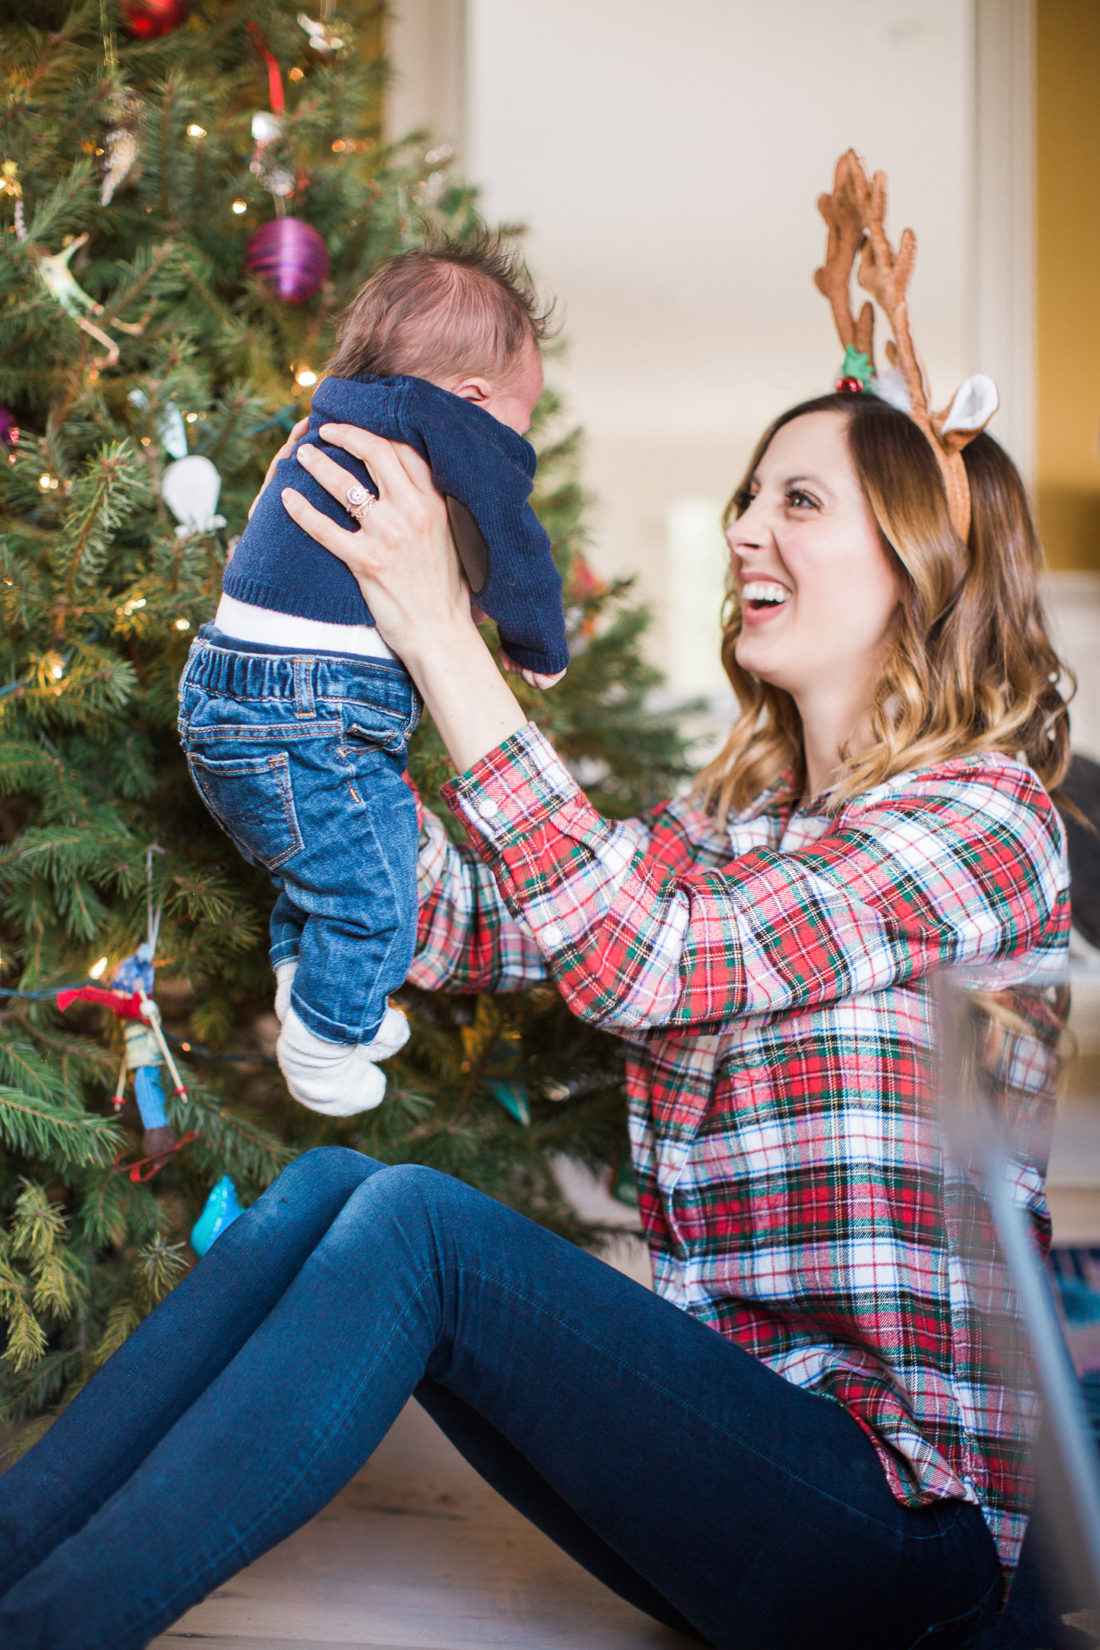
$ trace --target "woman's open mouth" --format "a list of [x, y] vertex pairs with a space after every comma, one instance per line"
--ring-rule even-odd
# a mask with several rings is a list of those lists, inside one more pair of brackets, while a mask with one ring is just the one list
[[791, 592], [776, 581], [766, 580], [754, 580], [744, 583], [740, 591], [743, 614], [746, 621], [752, 621], [769, 616], [780, 609], [790, 599]]

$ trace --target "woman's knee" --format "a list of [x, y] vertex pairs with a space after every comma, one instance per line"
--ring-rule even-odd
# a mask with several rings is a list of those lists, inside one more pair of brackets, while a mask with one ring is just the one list
[[285, 1197], [289, 1194], [301, 1195], [342, 1190], [348, 1194], [386, 1166], [366, 1155], [346, 1147], [318, 1147], [306, 1151], [283, 1169], [268, 1189], [267, 1197]]
[[443, 1172], [420, 1164], [406, 1163], [387, 1167], [384, 1181], [378, 1182], [376, 1190], [385, 1200], [412, 1209], [422, 1208], [429, 1211], [445, 1208], [472, 1195], [478, 1195], [462, 1182]]
[[459, 1238], [474, 1215], [473, 1207], [480, 1200], [490, 1202], [478, 1192], [448, 1174], [416, 1163], [391, 1166], [360, 1188], [347, 1206], [363, 1219], [375, 1242], [381, 1241], [387, 1232], [400, 1248], [445, 1258], [455, 1245], [449, 1240]]

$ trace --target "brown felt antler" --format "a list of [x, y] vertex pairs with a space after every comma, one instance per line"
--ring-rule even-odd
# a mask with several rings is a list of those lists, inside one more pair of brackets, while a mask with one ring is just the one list
[[825, 267], [815, 272], [815, 285], [830, 301], [841, 343], [871, 353], [871, 305], [865, 304], [858, 323], [853, 321], [848, 295], [848, 271], [859, 253], [858, 281], [883, 311], [894, 337], [886, 344], [886, 359], [902, 373], [909, 404], [909, 414], [929, 441], [942, 473], [952, 522], [965, 543], [970, 525], [970, 492], [961, 450], [986, 424], [998, 405], [995, 385], [979, 374], [965, 383], [942, 412], [930, 412], [925, 372], [912, 336], [907, 295], [916, 256], [916, 239], [911, 228], [903, 230], [895, 252], [885, 231], [887, 177], [879, 170], [869, 179], [856, 153], [850, 149], [837, 163], [833, 195], [820, 197], [818, 204], [829, 229]]
[[850, 164], [859, 172], [865, 186], [866, 213], [865, 218], [866, 237], [863, 244], [858, 275], [859, 283], [874, 298], [888, 321], [893, 336], [886, 346], [887, 360], [901, 371], [910, 403], [910, 415], [929, 440], [934, 440], [923, 368], [912, 337], [909, 318], [907, 294], [916, 257], [916, 238], [911, 228], [903, 230], [895, 253], [885, 232], [887, 181], [884, 171], [876, 171], [868, 184], [859, 158], [849, 151]]
[[853, 315], [850, 296], [850, 277], [865, 236], [865, 205], [860, 192], [862, 171], [857, 162], [854, 171], [851, 165], [854, 155], [850, 152], [838, 159], [832, 194], [819, 195], [818, 206], [828, 228], [825, 264], [814, 273], [815, 285], [830, 303], [841, 344], [859, 350], [872, 361], [874, 315], [871, 303], [865, 302], [858, 318]]

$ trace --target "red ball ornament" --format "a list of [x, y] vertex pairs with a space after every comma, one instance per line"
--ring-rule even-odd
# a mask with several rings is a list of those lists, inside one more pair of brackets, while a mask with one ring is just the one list
[[318, 232], [300, 219], [288, 215], [276, 218], [260, 226], [250, 238], [246, 252], [246, 263], [249, 270], [260, 277], [280, 300], [290, 303], [303, 303], [316, 294], [328, 273], [329, 256], [326, 244]]
[[836, 381], [836, 392], [853, 394], [862, 393], [866, 387], [861, 379], [851, 376], [843, 376]]
[[189, 0], [124, 0], [121, 16], [122, 24], [129, 34], [142, 40], [160, 37], [177, 30], [186, 22], [189, 10]]

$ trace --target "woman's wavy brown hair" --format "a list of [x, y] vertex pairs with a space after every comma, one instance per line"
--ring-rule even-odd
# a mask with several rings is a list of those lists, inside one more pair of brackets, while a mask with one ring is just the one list
[[[766, 430], [723, 517], [726, 525], [746, 507], [748, 485], [777, 430], [803, 415], [827, 410], [846, 417], [849, 454], [885, 543], [903, 571], [903, 592], [895, 623], [894, 643], [874, 692], [871, 745], [858, 752], [842, 753], [844, 767], [829, 800], [833, 807], [898, 773], [964, 755], [993, 750], [1021, 754], [1052, 792], [1069, 764], [1067, 699], [1074, 685], [1049, 640], [1036, 582], [1044, 559], [1024, 485], [1012, 461], [991, 437], [982, 433], [963, 450], [973, 503], [969, 542], [965, 547], [952, 526], [939, 469], [925, 436], [908, 416], [870, 394], [831, 394], [800, 404], [782, 415]], [[800, 719], [792, 696], [743, 670], [734, 658], [742, 621], [736, 586], [732, 581], [723, 615], [722, 661], [742, 710], [724, 746], [699, 776], [695, 791], [720, 818], [746, 805], [791, 769], [786, 796], [801, 797], [805, 779]]]

